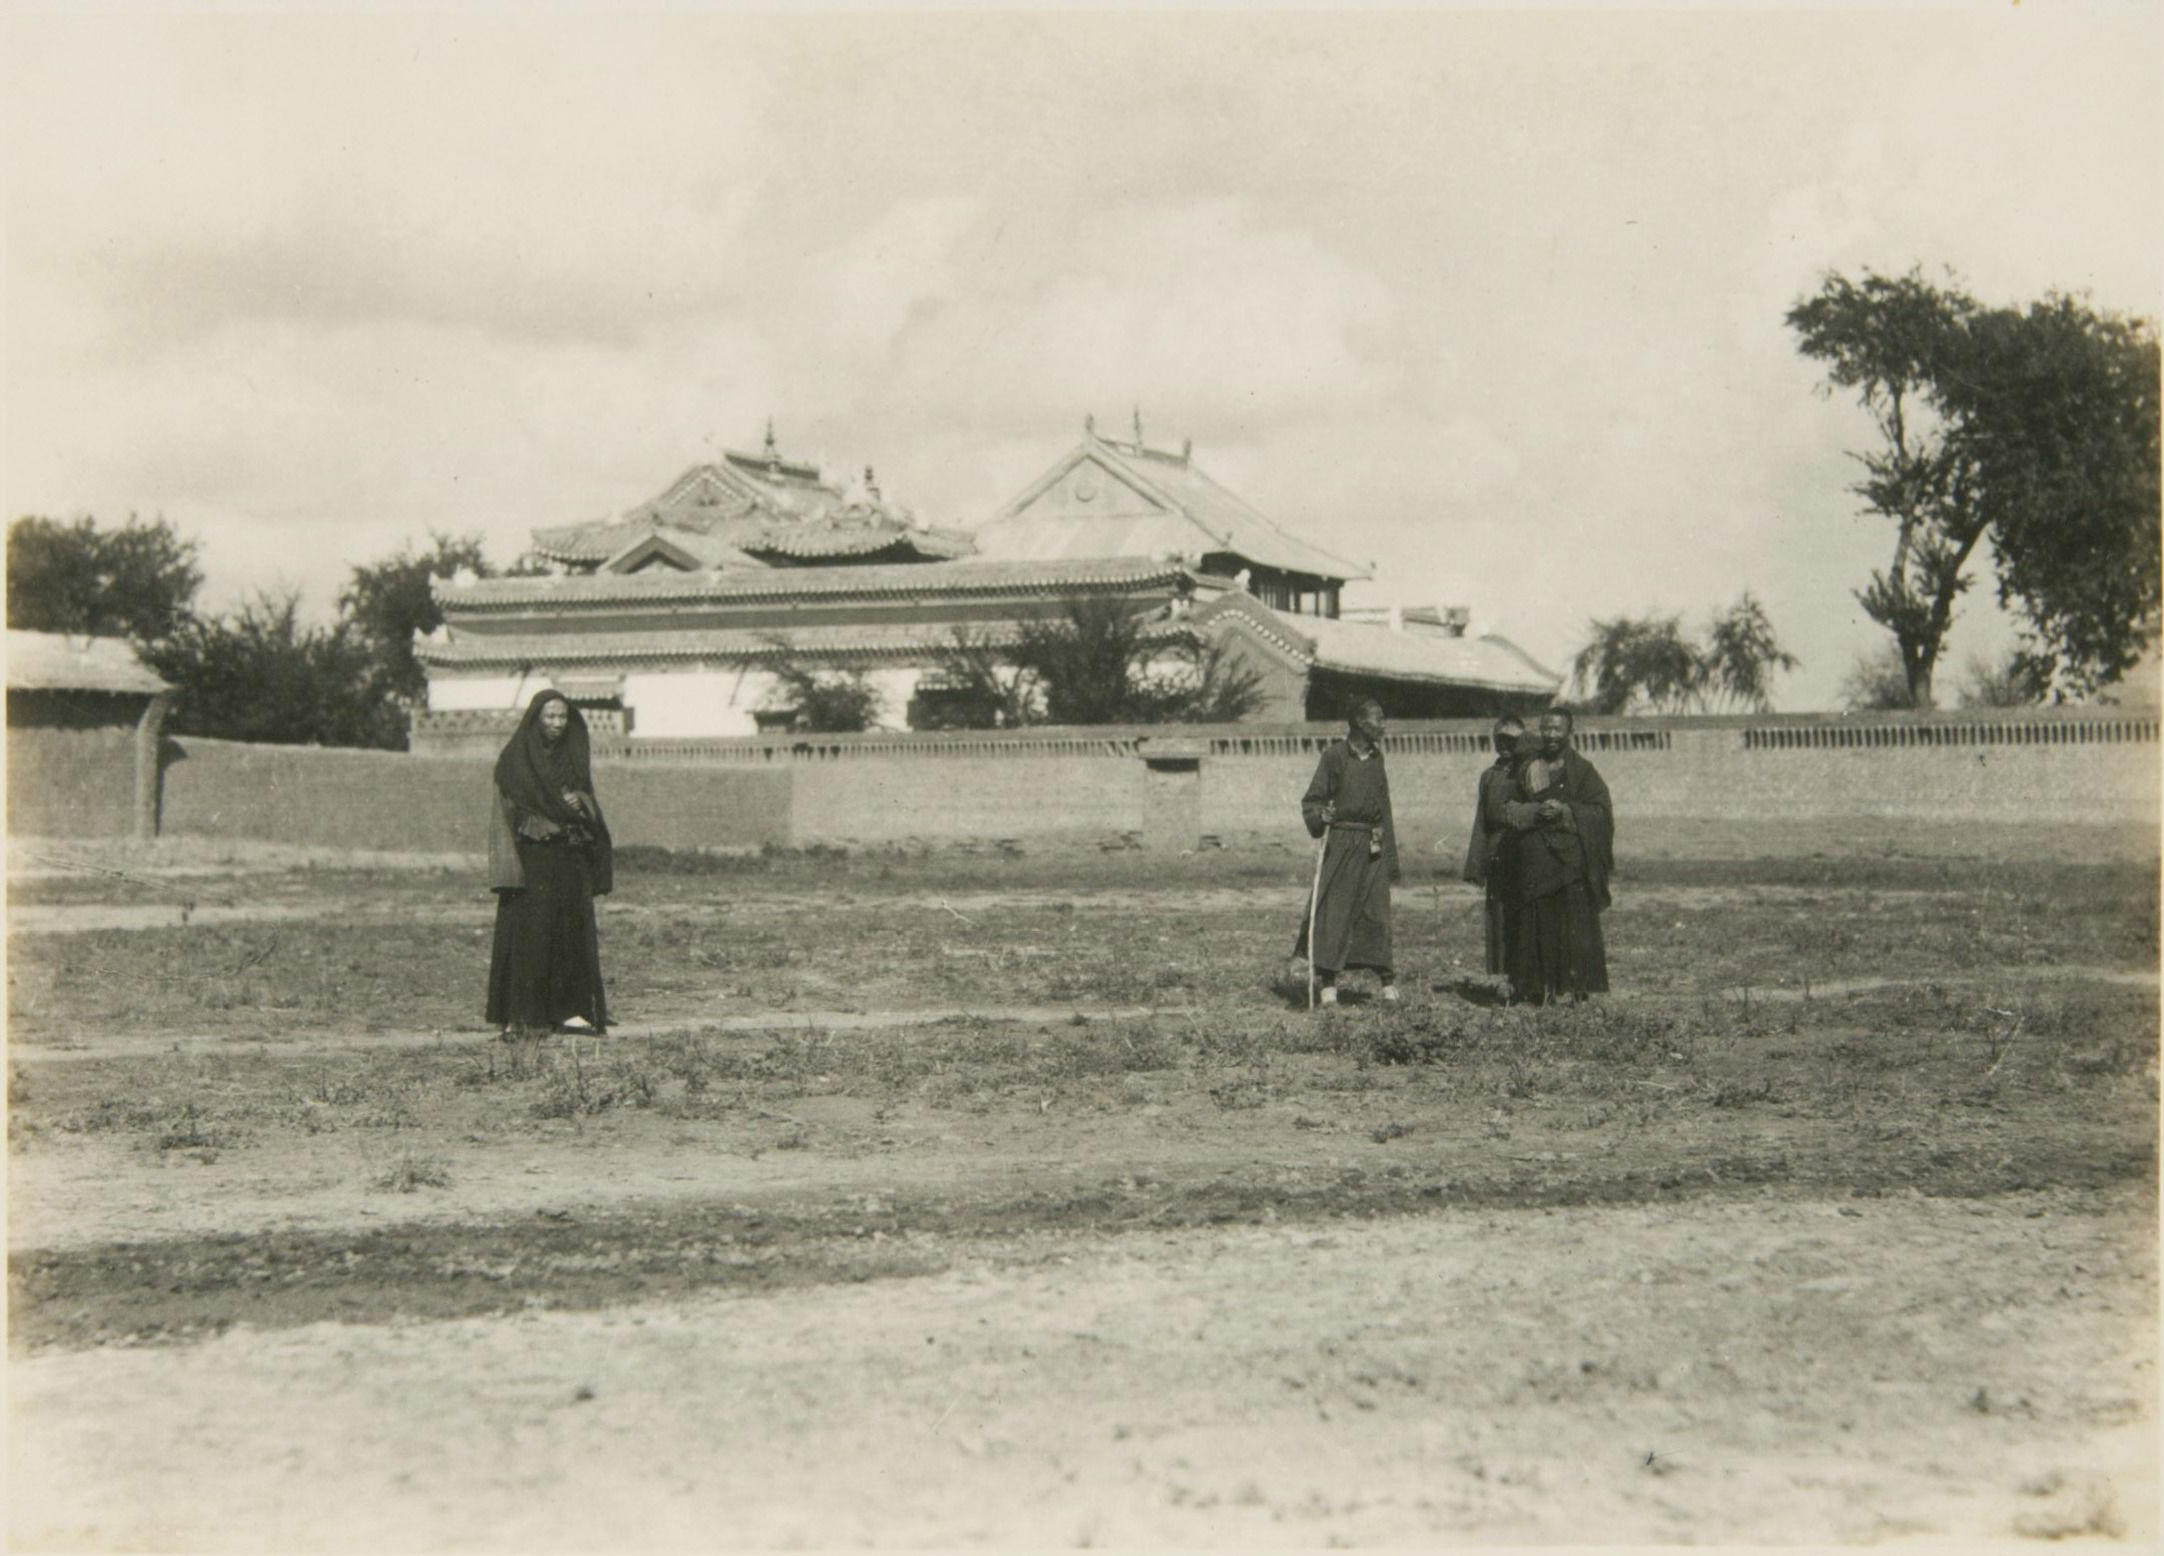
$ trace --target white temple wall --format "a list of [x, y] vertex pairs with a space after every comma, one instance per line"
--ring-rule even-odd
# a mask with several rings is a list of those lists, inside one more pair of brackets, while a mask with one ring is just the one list
[[777, 683], [774, 675], [751, 667], [714, 670], [631, 672], [624, 676], [623, 699], [631, 715], [632, 739], [756, 735], [755, 711], [765, 706]]
[[909, 704], [925, 671], [914, 667], [901, 668], [885, 667], [867, 672], [866, 679], [880, 695], [881, 701], [875, 720], [877, 728], [900, 731], [908, 729]]
[[430, 675], [426, 690], [427, 706], [433, 711], [456, 711], [521, 709], [534, 693], [554, 684], [546, 674], [532, 671], [524, 675], [512, 672], [500, 674], [462, 675]]
[[[698, 670], [627, 672], [622, 679], [622, 699], [628, 712], [632, 738], [684, 738], [757, 735], [755, 712], [771, 705], [778, 679], [763, 669], [731, 668]], [[526, 674], [432, 676], [428, 684], [428, 707], [434, 711], [466, 711], [522, 708], [535, 692], [566, 679], [535, 670]], [[907, 730], [910, 703], [925, 672], [922, 667], [880, 667], [865, 674], [881, 697], [876, 728]]]

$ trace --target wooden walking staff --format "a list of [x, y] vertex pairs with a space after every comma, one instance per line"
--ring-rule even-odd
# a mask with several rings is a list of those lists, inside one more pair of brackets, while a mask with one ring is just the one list
[[1311, 890], [1307, 948], [1307, 1008], [1311, 1013], [1315, 1008], [1315, 969], [1317, 922], [1320, 882], [1331, 822], [1326, 818], [1319, 841], [1314, 874]]

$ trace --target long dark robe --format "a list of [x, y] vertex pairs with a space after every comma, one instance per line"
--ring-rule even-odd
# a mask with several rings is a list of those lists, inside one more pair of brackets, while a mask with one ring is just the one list
[[[1335, 801], [1335, 821], [1329, 827], [1320, 870], [1319, 892], [1309, 903], [1315, 925], [1314, 970], [1329, 975], [1345, 968], [1364, 968], [1386, 973], [1393, 970], [1390, 887], [1400, 876], [1388, 779], [1379, 748], [1363, 759], [1341, 740], [1326, 749], [1300, 806], [1310, 837], [1324, 836], [1323, 805]], [[1309, 912], [1304, 910], [1292, 955], [1308, 957]]]
[[[1503, 805], [1517, 898], [1505, 953], [1514, 998], [1531, 1003], [1605, 992], [1609, 987], [1600, 915], [1611, 903], [1608, 881], [1613, 868], [1613, 816], [1609, 790], [1594, 768], [1577, 751], [1566, 748], [1559, 758], [1543, 763], [1528, 759], [1514, 783], [1514, 796]], [[1555, 821], [1540, 821], [1537, 806], [1550, 798], [1565, 803], [1569, 814]]]
[[1514, 798], [1517, 778], [1515, 757], [1506, 753], [1480, 774], [1476, 795], [1476, 810], [1464, 868], [1464, 880], [1483, 886], [1484, 970], [1491, 975], [1508, 975], [1510, 959], [1509, 946], [1519, 899], [1515, 863], [1502, 807]]
[[562, 737], [551, 745], [538, 724], [542, 707], [561, 694], [544, 691], [532, 700], [496, 763], [491, 878], [498, 900], [485, 1017], [492, 1024], [548, 1030], [577, 1015], [602, 1032], [608, 1023], [593, 898], [613, 889], [613, 844], [593, 788], [588, 730], [575, 705]]

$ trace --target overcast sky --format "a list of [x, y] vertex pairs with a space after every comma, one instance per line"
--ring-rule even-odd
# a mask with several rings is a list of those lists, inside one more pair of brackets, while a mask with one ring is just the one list
[[[348, 570], [434, 528], [479, 532], [508, 560], [531, 529], [626, 509], [720, 446], [754, 447], [770, 414], [787, 453], [878, 469], [882, 487], [933, 522], [973, 525], [1074, 443], [1085, 417], [1177, 447], [1280, 521], [1379, 569], [1378, 597], [1463, 604], [1561, 669], [1594, 616], [1664, 609], [1695, 619], [1750, 588], [1806, 665], [1781, 685], [1783, 707], [1827, 706], [1855, 653], [1878, 639], [1849, 594], [1891, 546], [1845, 488], [1869, 427], [1851, 402], [1820, 399], [1781, 316], [1827, 269], [1951, 267], [1987, 301], [2063, 289], [2153, 317], [2164, 278], [2164, 30], [2155, 7], [2035, 5], [1829, 13], [1433, 11], [1414, 15], [736, 13], [197, 11], [11, 7], [6, 23], [6, 512], [165, 515], [203, 543], [212, 605], [287, 586], [326, 613]], [[1954, 658], [2011, 640], [1984, 579], [1956, 629]]]

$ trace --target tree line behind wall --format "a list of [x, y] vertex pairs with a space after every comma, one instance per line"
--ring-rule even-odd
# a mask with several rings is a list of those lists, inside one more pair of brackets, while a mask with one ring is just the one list
[[[1852, 669], [1842, 694], [1850, 708], [1933, 706], [1945, 639], [1980, 554], [1988, 555], [2000, 602], [2025, 623], [2021, 642], [2006, 660], [1969, 665], [1962, 702], [2001, 705], [2083, 695], [2126, 671], [2156, 642], [2160, 620], [2159, 357], [2154, 321], [2114, 314], [2058, 292], [2022, 306], [1992, 306], [1914, 269], [1902, 276], [1830, 274], [1784, 316], [1802, 354], [1825, 368], [1824, 392], [1853, 394], [1876, 439], [1855, 454], [1865, 476], [1852, 490], [1892, 531], [1892, 556], [1855, 595], [1892, 641]], [[466, 571], [495, 574], [478, 537], [441, 535], [353, 572], [329, 625], [304, 623], [296, 594], [262, 595], [222, 615], [198, 610], [199, 548], [162, 520], [110, 527], [31, 516], [13, 523], [7, 537], [8, 621], [17, 628], [126, 637], [178, 693], [170, 729], [242, 740], [402, 748], [426, 682], [411, 641], [441, 623], [429, 580]], [[884, 710], [866, 681], [781, 659], [781, 696], [804, 727], [844, 730], [903, 715], [923, 728], [1238, 720], [1260, 701], [1254, 674], [1207, 643], [1162, 643], [1125, 607], [1077, 600], [1024, 629], [1020, 644], [996, 650], [959, 632], [927, 695], [909, 710]], [[1603, 711], [1742, 711], [1766, 708], [1773, 676], [1796, 665], [1748, 592], [1694, 637], [1674, 614], [1595, 621], [1573, 667], [1577, 705]]]
[[[480, 537], [432, 534], [426, 550], [408, 546], [376, 563], [353, 568], [332, 622], [308, 624], [297, 593], [263, 594], [221, 614], [197, 606], [203, 579], [198, 545], [162, 519], [104, 527], [88, 516], [66, 521], [28, 515], [9, 527], [6, 564], [9, 625], [22, 629], [125, 638], [178, 693], [166, 727], [175, 733], [266, 743], [405, 749], [412, 711], [425, 700], [426, 677], [411, 644], [443, 622], [430, 582], [468, 571], [483, 577], [538, 570], [523, 561], [501, 570], [485, 555]], [[960, 629], [941, 667], [925, 728], [995, 728], [1045, 722], [1073, 724], [1237, 721], [1259, 705], [1259, 677], [1213, 645], [1155, 640], [1142, 617], [1119, 602], [1076, 599], [1023, 628], [1021, 643], [995, 652]], [[780, 639], [776, 702], [800, 727], [825, 733], [868, 729], [891, 714], [864, 677], [799, 664]]]
[[17, 629], [127, 638], [150, 668], [178, 689], [166, 726], [171, 732], [255, 742], [405, 749], [410, 713], [425, 691], [425, 675], [412, 651], [412, 636], [442, 623], [429, 580], [467, 570], [486, 576], [495, 573], [477, 536], [432, 535], [426, 551], [409, 546], [373, 564], [353, 568], [334, 620], [320, 626], [303, 620], [298, 593], [263, 593], [224, 613], [205, 613], [197, 603], [203, 581], [198, 544], [161, 519], [104, 527], [88, 516], [66, 521], [27, 515], [9, 527], [6, 550], [7, 624]]

